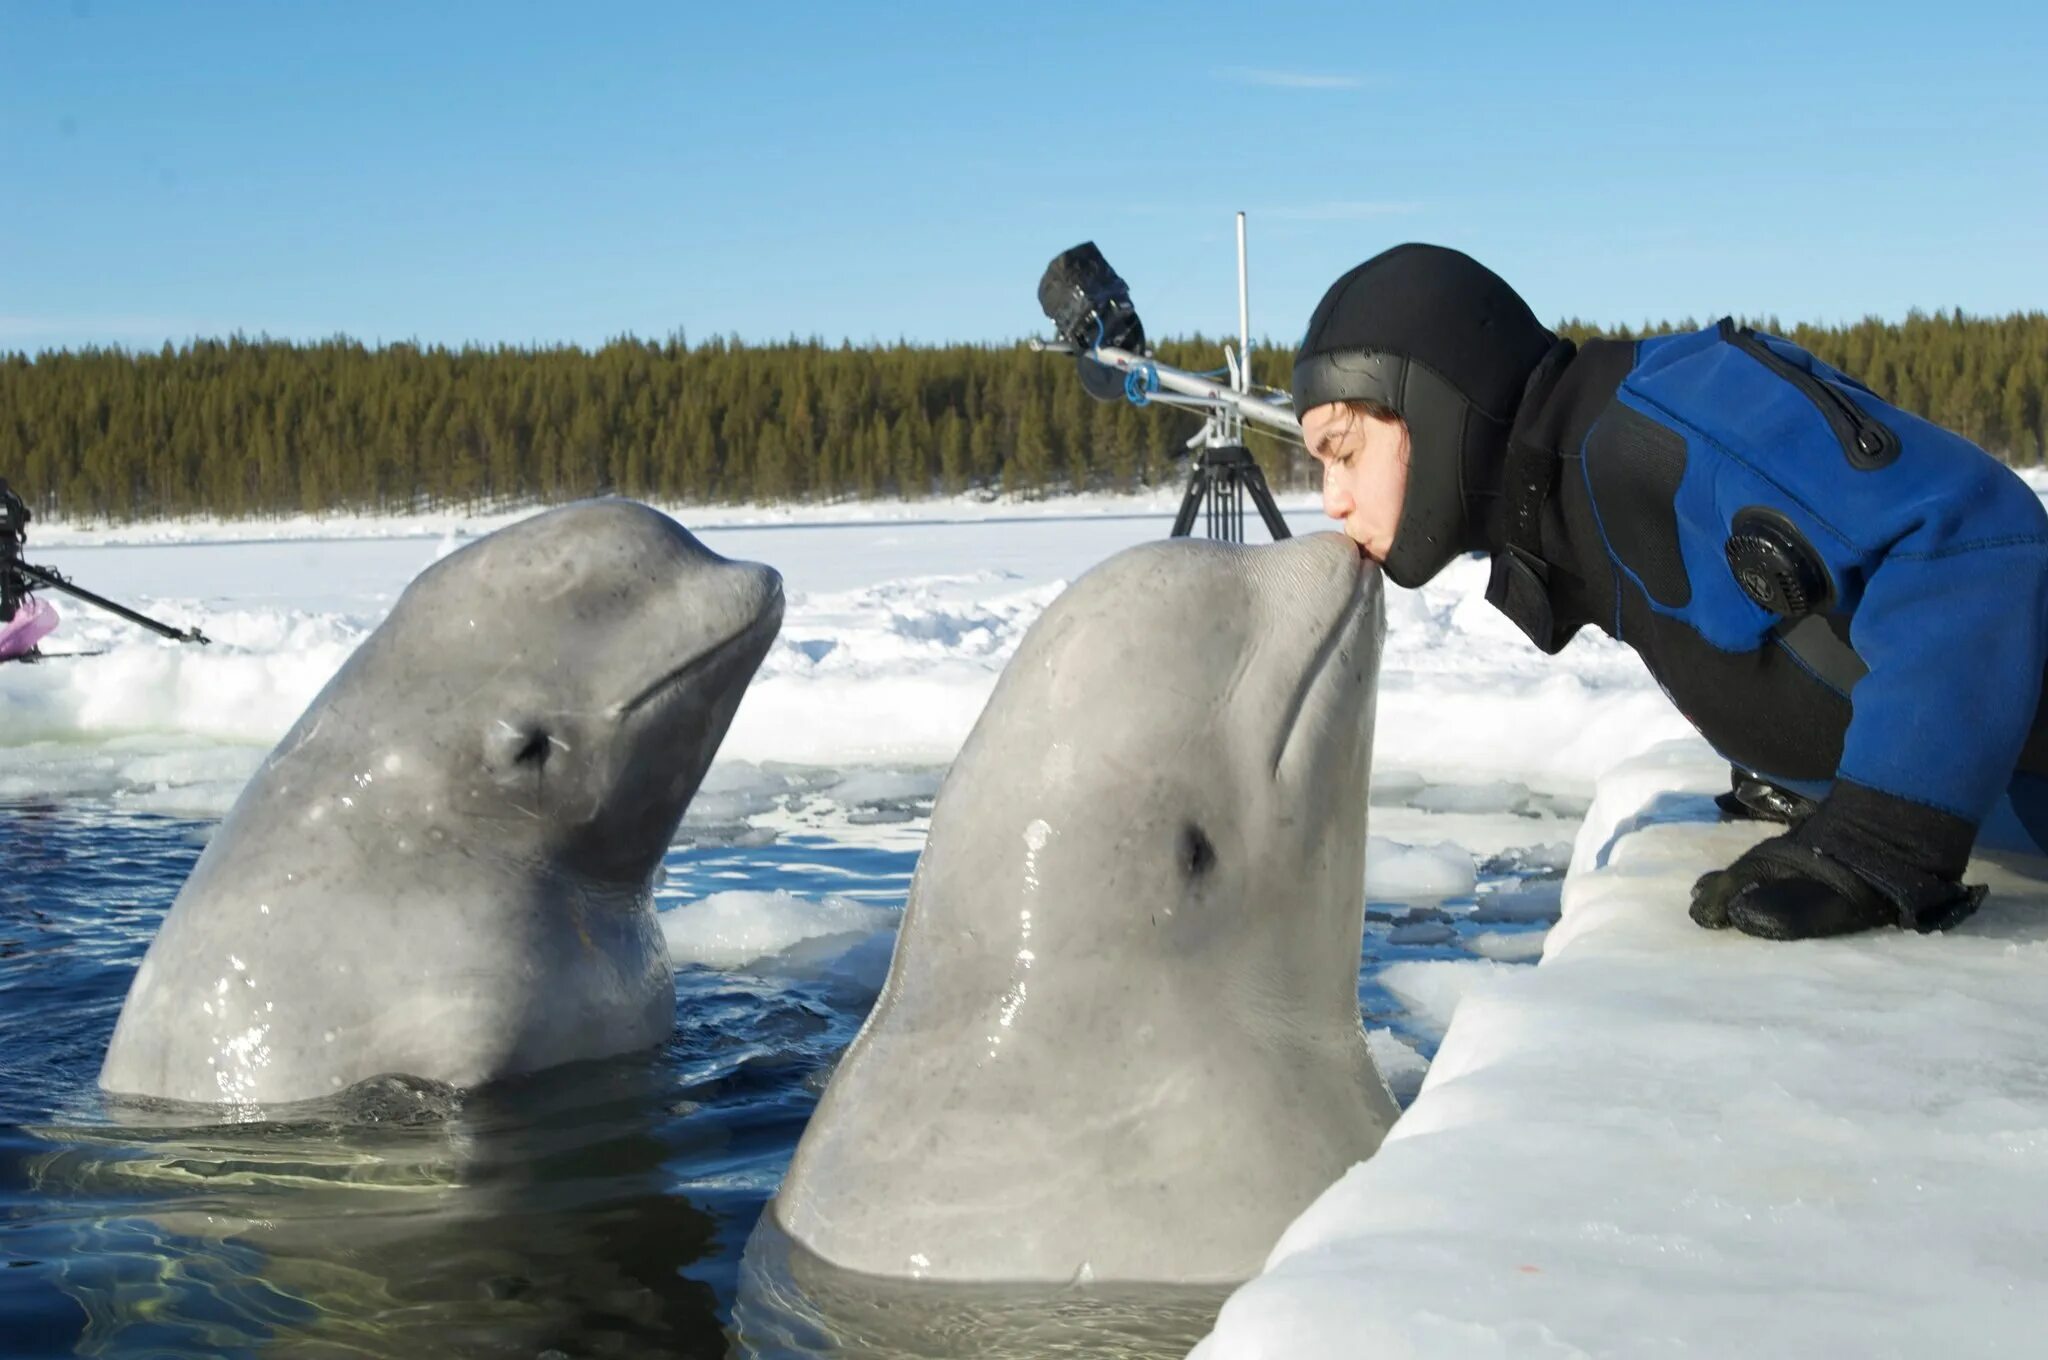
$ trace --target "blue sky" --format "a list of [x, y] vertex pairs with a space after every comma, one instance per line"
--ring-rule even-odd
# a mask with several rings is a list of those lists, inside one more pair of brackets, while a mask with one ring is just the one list
[[1033, 287], [1052, 254], [1092, 236], [1126, 279], [1153, 334], [1235, 328], [1232, 210], [1250, 211], [1254, 331], [1292, 339], [1331, 279], [1387, 244], [1422, 238], [1466, 248], [1514, 282], [1546, 320], [1572, 313], [1605, 322], [1734, 312], [1826, 321], [1951, 306], [1987, 313], [2048, 306], [2048, 10], [2036, 5], [1214, 5], [169, 4], [0, 0], [0, 349], [158, 342], [200, 334], [351, 335], [372, 341], [596, 343], [616, 334], [1001, 341], [1041, 331]]

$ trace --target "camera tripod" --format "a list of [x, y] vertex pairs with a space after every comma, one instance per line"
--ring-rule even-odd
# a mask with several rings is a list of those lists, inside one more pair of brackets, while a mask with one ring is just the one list
[[1244, 543], [1246, 497], [1255, 506], [1274, 542], [1290, 538], [1290, 531], [1275, 504], [1260, 467], [1244, 445], [1227, 443], [1202, 447], [1191, 456], [1192, 474], [1170, 536], [1178, 538], [1190, 536], [1198, 514], [1206, 507], [1205, 529], [1209, 538], [1234, 543]]

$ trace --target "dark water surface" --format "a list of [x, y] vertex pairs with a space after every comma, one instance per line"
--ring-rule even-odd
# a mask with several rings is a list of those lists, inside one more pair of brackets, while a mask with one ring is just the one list
[[[835, 1062], [865, 1016], [887, 967], [891, 933], [810, 942], [742, 972], [679, 968], [676, 1029], [660, 1053], [555, 1072], [470, 1095], [395, 1080], [375, 1085], [294, 1123], [197, 1127], [166, 1111], [111, 1107], [96, 1090], [97, 1070], [134, 970], [212, 825], [79, 807], [0, 805], [0, 1355], [718, 1355], [727, 1352], [745, 1246]], [[929, 808], [929, 798], [859, 812], [828, 831], [715, 827], [670, 852], [663, 904], [739, 888], [902, 904]], [[1527, 880], [1553, 874], [1508, 858], [1483, 867], [1480, 902], [1505, 889], [1524, 900], [1509, 920], [1474, 921], [1471, 897], [1424, 908], [1375, 907], [1362, 961], [1361, 998], [1369, 1026], [1392, 1026], [1427, 1056], [1433, 1044], [1374, 978], [1394, 960], [1472, 957], [1462, 942], [1480, 931], [1542, 931]], [[1041, 1353], [1078, 1353], [1111, 1322], [1032, 1304], [1046, 1318], [1060, 1311]], [[962, 1330], [1018, 1306], [995, 1298], [955, 1310], [951, 1350], [976, 1350]], [[795, 1325], [762, 1332], [780, 1354], [826, 1348], [830, 1336]], [[1531, 825], [1530, 843], [1569, 838], [1568, 822]], [[1192, 1303], [1193, 1336], [1219, 1300]]]

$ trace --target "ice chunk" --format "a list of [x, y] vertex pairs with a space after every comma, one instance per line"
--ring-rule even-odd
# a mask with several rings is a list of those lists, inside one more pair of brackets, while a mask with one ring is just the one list
[[1419, 790], [1408, 799], [1410, 805], [1424, 811], [1478, 814], [1508, 814], [1520, 816], [1536, 815], [1542, 810], [1541, 800], [1524, 785], [1506, 781], [1496, 781], [1482, 784], [1435, 784]]
[[1508, 847], [1489, 857], [1480, 865], [1480, 873], [1485, 876], [1528, 876], [1561, 874], [1570, 866], [1572, 845], [1563, 841], [1533, 845]]
[[1450, 841], [1421, 845], [1406, 845], [1377, 836], [1367, 838], [1365, 889], [1367, 898], [1380, 901], [1417, 899], [1440, 900], [1470, 895], [1476, 886], [1476, 869], [1470, 852]]
[[829, 936], [847, 936], [849, 941], [895, 924], [897, 911], [832, 895], [813, 901], [784, 891], [766, 892], [740, 890], [712, 894], [697, 902], [660, 913], [659, 918], [672, 962], [678, 965], [696, 964], [723, 969], [739, 969], [809, 940]]
[[1425, 921], [1403, 923], [1395, 926], [1388, 932], [1387, 944], [1399, 946], [1431, 946], [1445, 944], [1457, 939], [1457, 929], [1447, 922]]
[[1428, 1070], [1428, 1061], [1411, 1046], [1389, 1029], [1368, 1029], [1366, 1036], [1371, 1055], [1395, 1100], [1404, 1107], [1413, 1100]]
[[823, 792], [834, 801], [847, 807], [903, 804], [934, 799], [944, 772], [937, 769], [912, 770], [875, 768], [849, 771], [824, 788]]
[[1479, 923], [1554, 922], [1560, 914], [1562, 883], [1552, 880], [1480, 895], [1466, 919]]
[[1408, 805], [1428, 784], [1421, 772], [1406, 768], [1375, 768], [1371, 775], [1370, 800], [1373, 805]]
[[1485, 959], [1468, 960], [1425, 960], [1390, 964], [1380, 971], [1379, 981], [1408, 1011], [1419, 1029], [1441, 1035], [1448, 1029], [1455, 1009], [1468, 995], [1493, 983], [1510, 970], [1512, 966]]
[[1541, 956], [1548, 933], [1539, 929], [1512, 932], [1484, 932], [1471, 937], [1465, 942], [1473, 952], [1485, 958], [1508, 963], [1521, 963], [1532, 962]]

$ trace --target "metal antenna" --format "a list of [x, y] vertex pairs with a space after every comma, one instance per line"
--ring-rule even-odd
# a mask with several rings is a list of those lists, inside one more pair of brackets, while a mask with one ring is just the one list
[[1190, 534], [1196, 514], [1206, 510], [1205, 525], [1210, 538], [1233, 542], [1244, 542], [1245, 501], [1249, 498], [1275, 541], [1290, 537], [1290, 532], [1273, 501], [1262, 472], [1245, 443], [1246, 414], [1262, 410], [1249, 400], [1251, 389], [1246, 232], [1246, 213], [1238, 211], [1236, 217], [1239, 342], [1235, 355], [1225, 346], [1231, 382], [1238, 399], [1213, 405], [1201, 431], [1190, 444], [1196, 446], [1190, 483], [1171, 533], [1177, 538]]
[[1246, 237], [1246, 214], [1239, 210], [1236, 214], [1236, 236], [1237, 250], [1241, 363], [1238, 388], [1239, 392], [1248, 392], [1250, 385], [1249, 362], [1248, 284]]

